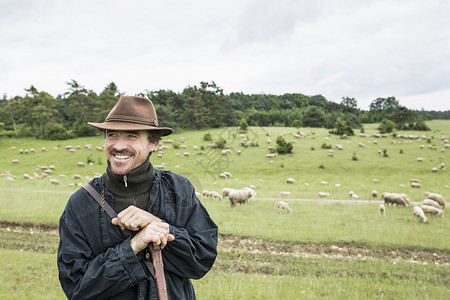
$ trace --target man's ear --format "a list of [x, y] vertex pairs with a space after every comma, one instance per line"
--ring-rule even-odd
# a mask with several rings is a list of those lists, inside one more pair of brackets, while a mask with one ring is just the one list
[[156, 150], [160, 143], [160, 140], [155, 140], [157, 141], [154, 141], [150, 143], [151, 147], [152, 150], [153, 148], [153, 151], [157, 151]]

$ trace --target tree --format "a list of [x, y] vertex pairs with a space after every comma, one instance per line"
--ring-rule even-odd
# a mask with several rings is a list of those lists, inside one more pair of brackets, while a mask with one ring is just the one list
[[302, 120], [303, 126], [308, 127], [324, 127], [326, 122], [325, 114], [324, 114], [323, 110], [322, 110], [315, 106], [310, 106], [306, 111], [304, 115]]
[[357, 110], [357, 102], [354, 98], [346, 97], [342, 97], [341, 106], [343, 107], [343, 111], [346, 112], [353, 112]]
[[389, 114], [389, 119], [393, 121], [395, 124], [396, 128], [400, 130], [405, 128], [405, 124], [408, 122], [412, 121], [414, 117], [414, 113], [407, 108], [403, 106], [398, 106], [398, 107], [390, 116]]
[[39, 92], [32, 84], [29, 89], [24, 89], [27, 93], [24, 98], [16, 97], [11, 104], [11, 108], [15, 115], [21, 116], [23, 125], [29, 128], [33, 135], [37, 138], [45, 138], [47, 129], [54, 124], [60, 122], [59, 118], [59, 113], [56, 108], [56, 103], [54, 98], [46, 92]]
[[389, 97], [387, 98], [378, 98], [371, 103], [369, 107], [371, 111], [384, 111], [388, 113], [395, 111], [398, 108], [399, 104], [395, 97]]

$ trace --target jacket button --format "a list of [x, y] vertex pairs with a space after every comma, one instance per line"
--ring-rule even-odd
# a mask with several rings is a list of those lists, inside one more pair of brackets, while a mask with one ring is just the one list
[[149, 259], [150, 258], [150, 254], [148, 251], [145, 255], [146, 259]]

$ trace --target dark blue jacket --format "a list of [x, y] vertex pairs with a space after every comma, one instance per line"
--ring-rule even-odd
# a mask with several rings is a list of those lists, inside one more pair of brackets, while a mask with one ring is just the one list
[[[143, 263], [134, 253], [130, 245], [130, 238], [125, 237], [119, 227], [111, 224], [111, 219], [100, 207], [96, 201], [83, 189], [79, 189], [70, 198], [60, 219], [59, 226], [60, 241], [58, 250], [57, 261], [61, 286], [69, 299], [157, 299], [155, 282]], [[148, 211], [170, 224], [170, 233], [175, 236], [175, 240], [168, 243], [162, 251], [168, 295], [171, 300], [180, 299], [195, 299], [195, 293], [190, 279], [199, 279], [209, 271], [215, 261], [217, 254], [218, 228], [196, 196], [192, 184], [185, 178], [169, 171], [155, 170], [156, 174], [153, 186], [151, 190]], [[91, 181], [90, 184], [100, 193], [104, 189], [106, 201], [114, 208], [114, 200], [112, 195], [104, 186], [102, 176]]]

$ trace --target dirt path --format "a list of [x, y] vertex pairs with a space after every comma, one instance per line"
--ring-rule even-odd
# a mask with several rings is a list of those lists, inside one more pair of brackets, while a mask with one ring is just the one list
[[[450, 266], [450, 251], [434, 249], [401, 248], [391, 249], [358, 245], [351, 243], [318, 244], [308, 243], [299, 243], [265, 240], [257, 238], [224, 234], [219, 234], [218, 252], [239, 253], [257, 256], [276, 256], [315, 259], [323, 258], [341, 260], [380, 260], [389, 261], [393, 263], [402, 262]], [[41, 237], [44, 243], [47, 236], [51, 236], [57, 239], [57, 225], [48, 225], [28, 223], [19, 223], [4, 221], [0, 221], [0, 232], [4, 232], [12, 234], [32, 234], [34, 239]], [[21, 243], [16, 244], [12, 243], [1, 243], [2, 247], [24, 250], [28, 249]], [[56, 251], [57, 243], [54, 248], [43, 248], [42, 252], [52, 251]]]

